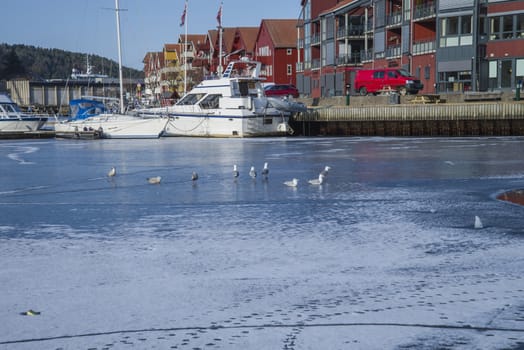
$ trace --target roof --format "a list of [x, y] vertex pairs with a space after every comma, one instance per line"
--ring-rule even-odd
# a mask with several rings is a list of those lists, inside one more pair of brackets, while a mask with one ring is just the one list
[[[192, 42], [195, 46], [198, 44], [205, 42], [206, 38], [206, 35], [204, 34], [188, 34], [187, 36], [187, 40], [188, 42]], [[179, 38], [179, 43], [181, 43], [185, 42], [185, 34], [181, 34]]]
[[255, 44], [257, 37], [259, 29], [259, 27], [238, 27], [237, 30], [238, 31], [245, 46], [244, 48], [249, 52], [252, 52], [255, 46]]
[[360, 2], [360, 0], [342, 0], [342, 1], [337, 4], [337, 5], [323, 11], [318, 15], [320, 16], [327, 15], [342, 9], [347, 6], [354, 3]]
[[261, 25], [261, 29], [264, 25], [272, 41], [275, 48], [296, 48], [296, 41], [297, 39], [296, 28], [299, 21], [295, 19], [263, 19]]

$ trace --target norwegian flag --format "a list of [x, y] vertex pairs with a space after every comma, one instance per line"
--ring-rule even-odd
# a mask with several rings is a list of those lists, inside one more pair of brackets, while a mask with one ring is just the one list
[[186, 20], [187, 6], [187, 2], [186, 0], [184, 10], [182, 15], [181, 18], [180, 25], [181, 27], [184, 26]]
[[219, 8], [218, 13], [216, 18], [219, 26], [223, 25], [222, 24], [222, 2]]

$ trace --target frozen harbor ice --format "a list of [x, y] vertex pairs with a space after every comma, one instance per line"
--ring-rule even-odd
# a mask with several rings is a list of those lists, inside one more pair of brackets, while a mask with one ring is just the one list
[[[42, 141], [7, 141], [0, 144], [0, 349], [503, 349], [524, 349], [524, 207], [495, 199], [503, 191], [524, 188], [524, 138], [405, 139], [399, 138], [289, 138], [230, 140], [176, 138], [155, 140]], [[315, 186], [307, 184], [327, 165], [332, 166], [324, 184]], [[260, 173], [264, 162], [269, 162], [269, 179], [249, 177], [251, 165]], [[297, 177], [300, 183], [295, 189], [282, 183]], [[161, 175], [161, 184], [151, 185], [145, 179]], [[474, 229], [475, 215], [482, 219], [483, 229]], [[42, 313], [33, 317], [20, 314], [30, 309]], [[239, 178], [233, 179], [233, 164], [238, 164]], [[198, 172], [198, 182], [191, 181], [192, 171]], [[106, 176], [113, 165], [118, 175]]]

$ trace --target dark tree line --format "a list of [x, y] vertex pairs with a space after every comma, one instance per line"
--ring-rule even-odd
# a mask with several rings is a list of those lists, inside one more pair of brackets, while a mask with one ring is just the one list
[[[44, 79], [66, 79], [71, 75], [73, 68], [83, 72], [86, 71], [86, 53], [77, 53], [56, 49], [41, 48], [33, 46], [0, 44], [0, 80], [7, 80], [17, 78]], [[89, 55], [89, 64], [94, 67], [93, 73], [100, 74], [105, 74], [111, 77], [118, 78], [118, 63], [112, 60], [95, 55]], [[124, 67], [123, 72], [124, 78], [143, 78], [143, 72], [138, 70]]]

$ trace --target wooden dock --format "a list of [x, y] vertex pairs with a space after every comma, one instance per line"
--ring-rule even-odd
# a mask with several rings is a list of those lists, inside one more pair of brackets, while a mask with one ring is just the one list
[[524, 135], [524, 103], [500, 103], [422, 104], [410, 104], [352, 107], [339, 106], [314, 108], [298, 115], [290, 122], [296, 133], [306, 136], [316, 136], [320, 135], [331, 136], [509, 136]]
[[0, 139], [36, 139], [51, 138], [55, 137], [55, 132], [52, 130], [40, 130], [36, 131], [16, 132], [1, 132], [0, 135]]

